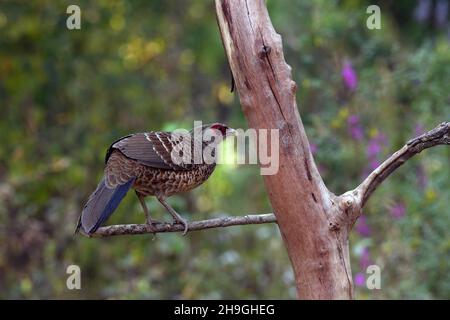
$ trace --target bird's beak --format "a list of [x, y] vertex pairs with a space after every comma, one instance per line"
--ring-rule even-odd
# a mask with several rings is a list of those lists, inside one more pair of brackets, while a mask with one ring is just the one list
[[232, 136], [236, 136], [237, 135], [237, 131], [235, 129], [229, 128], [226, 131], [226, 137]]

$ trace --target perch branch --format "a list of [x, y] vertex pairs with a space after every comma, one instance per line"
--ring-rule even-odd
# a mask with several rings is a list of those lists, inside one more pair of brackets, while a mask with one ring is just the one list
[[370, 196], [383, 181], [400, 166], [412, 157], [425, 149], [439, 145], [450, 145], [450, 122], [444, 122], [433, 129], [409, 141], [399, 150], [392, 155], [386, 160], [369, 175], [352, 193], [357, 195], [360, 204], [360, 208], [362, 208]]
[[[151, 230], [149, 224], [129, 224], [105, 226], [100, 228], [93, 234], [89, 237], [104, 237], [120, 235], [130, 235], [154, 233], [175, 232], [181, 232], [184, 230], [184, 226], [180, 224], [158, 223], [153, 225], [153, 226], [156, 231]], [[189, 231], [195, 231], [213, 228], [228, 227], [230, 226], [256, 224], [276, 223], [276, 217], [271, 213], [267, 214], [251, 215], [229, 217], [223, 217], [205, 220], [188, 222]], [[89, 235], [83, 234], [83, 235], [87, 236]]]

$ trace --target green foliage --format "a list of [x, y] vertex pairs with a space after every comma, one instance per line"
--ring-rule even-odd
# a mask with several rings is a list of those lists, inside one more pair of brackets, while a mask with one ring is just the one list
[[[0, 298], [295, 298], [293, 273], [276, 225], [247, 226], [191, 233], [186, 238], [176, 234], [95, 239], [72, 236], [80, 210], [101, 177], [104, 153], [110, 142], [130, 132], [191, 127], [193, 120], [226, 122], [235, 127], [247, 127], [237, 99], [230, 92], [230, 75], [216, 24], [213, 2], [199, 1], [81, 1], [82, 30], [69, 31], [65, 26], [69, 1], [4, 1], [0, 3], [0, 129], [2, 144], [0, 152]], [[381, 161], [424, 127], [428, 129], [449, 118], [450, 44], [445, 32], [413, 21], [413, 2], [398, 1], [382, 9], [382, 31], [365, 28], [367, 1], [267, 1], [276, 30], [282, 35], [285, 53], [299, 87], [298, 94], [299, 107], [311, 143], [317, 147], [316, 159], [326, 182], [336, 194], [352, 188], [366, 175], [371, 161]], [[370, 252], [369, 260], [382, 267], [382, 290], [372, 291], [358, 286], [358, 298], [450, 298], [450, 242], [447, 231], [450, 224], [448, 189], [450, 154], [448, 148], [440, 147], [425, 152], [405, 165], [376, 192], [364, 211], [370, 234], [355, 232], [351, 238], [353, 271], [360, 274], [364, 252]], [[256, 166], [220, 166], [207, 183], [190, 194], [170, 198], [175, 208], [192, 219], [272, 211]], [[109, 223], [130, 223], [144, 221], [138, 202], [130, 192]], [[65, 285], [66, 266], [78, 264], [82, 271], [82, 291], [68, 291]], [[350, 61], [359, 81], [356, 90], [350, 92], [342, 80], [341, 71], [345, 60]], [[149, 209], [160, 219], [169, 218], [159, 204], [148, 198]], [[360, 140], [351, 135], [350, 119], [356, 119], [363, 134]], [[370, 146], [381, 149], [371, 159], [368, 154]], [[405, 212], [396, 216], [394, 208]]]

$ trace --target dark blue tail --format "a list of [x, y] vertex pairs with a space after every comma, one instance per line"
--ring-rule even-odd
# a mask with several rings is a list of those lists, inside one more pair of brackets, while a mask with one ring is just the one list
[[90, 197], [82, 212], [77, 229], [82, 228], [85, 233], [90, 234], [94, 233], [110, 216], [115, 210], [125, 196], [135, 180], [134, 178], [125, 183], [126, 184], [119, 185], [112, 189], [108, 188], [105, 184], [104, 178], [103, 178], [94, 193]]

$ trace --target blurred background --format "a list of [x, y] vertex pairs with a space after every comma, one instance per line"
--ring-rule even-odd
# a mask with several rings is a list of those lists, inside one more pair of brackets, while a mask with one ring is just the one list
[[[105, 152], [111, 142], [127, 133], [154, 130], [190, 129], [194, 120], [224, 122], [236, 128], [247, 128], [237, 96], [230, 92], [230, 74], [216, 23], [213, 1], [192, 0], [188, 1], [107, 0], [97, 1], [0, 1], [0, 298], [134, 298], [241, 299], [296, 298], [293, 273], [276, 225], [245, 226], [190, 233], [186, 237], [176, 234], [147, 235], [92, 239], [72, 235], [81, 209], [101, 177]], [[450, 43], [449, 0], [393, 1], [283, 1], [267, 0], [267, 4], [276, 30], [283, 36], [284, 51], [299, 87], [297, 98], [301, 115], [320, 171], [331, 190], [339, 194], [354, 187], [376, 166], [406, 141], [450, 119]], [[449, 210], [450, 148], [440, 146], [426, 151], [414, 158], [387, 180], [370, 199], [351, 237], [352, 267], [358, 299], [403, 298], [450, 299], [450, 214]], [[188, 219], [272, 212], [258, 167], [221, 165], [204, 185], [190, 193], [170, 198], [171, 204]], [[139, 223], [145, 220], [135, 194], [129, 193], [108, 223]], [[374, 263], [382, 268], [382, 289], [370, 291], [365, 286], [366, 267]], [[80, 265], [82, 291], [66, 289], [66, 267], [72, 264]], [[377, 3], [381, 9], [382, 30], [368, 30], [366, 7]], [[72, 3], [81, 7], [81, 30], [68, 31], [66, 9]], [[149, 197], [147, 204], [158, 219], [169, 219], [161, 205]]]

